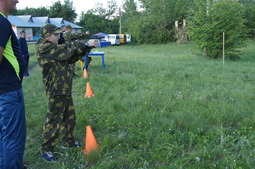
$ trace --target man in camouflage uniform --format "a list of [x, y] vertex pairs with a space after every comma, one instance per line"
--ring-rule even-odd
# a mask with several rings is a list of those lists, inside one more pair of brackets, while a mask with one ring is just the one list
[[[71, 25], [66, 25], [66, 27], [65, 32], [63, 36], [65, 40], [66, 41], [70, 42], [74, 41], [78, 39], [81, 39], [85, 41], [86, 43], [89, 40], [90, 36], [90, 31], [86, 31], [85, 33], [72, 33], [72, 29], [73, 29]], [[86, 64], [86, 68], [88, 68], [88, 66], [92, 59], [91, 57], [86, 56], [86, 60], [87, 58], [86, 62], [87, 66]], [[75, 70], [74, 65], [75, 67], [74, 63], [73, 65], [69, 65], [73, 68], [73, 73]], [[83, 56], [80, 60], [84, 63], [84, 58]]]
[[66, 41], [65, 40], [63, 36], [66, 28], [66, 26], [64, 25], [61, 26], [61, 30], [62, 32], [60, 34], [60, 38], [58, 42], [58, 44], [62, 44]]
[[71, 42], [76, 40], [83, 39], [83, 40], [88, 38], [89, 34], [88, 36], [85, 31], [85, 33], [72, 33], [73, 28], [72, 27], [71, 25], [66, 25], [65, 27], [65, 31], [63, 36], [64, 36], [65, 41]]
[[[89, 65], [92, 59], [91, 57], [87, 55], [82, 58], [82, 61], [84, 66], [84, 59], [86, 59], [86, 64], [85, 67], [86, 69], [88, 69], [88, 65]], [[91, 35], [91, 31], [90, 30], [87, 30], [85, 33], [87, 36], [90, 36]], [[88, 41], [89, 40], [89, 38], [86, 38], [85, 41]], [[85, 58], [84, 58], [85, 57]]]
[[41, 146], [41, 154], [44, 159], [49, 162], [56, 162], [57, 160], [53, 155], [54, 148], [56, 145], [57, 140], [59, 136], [60, 129], [63, 130], [64, 135], [62, 136], [63, 148], [72, 147], [79, 147], [79, 143], [75, 141], [74, 134], [74, 130], [76, 122], [76, 117], [73, 103], [71, 95], [72, 83], [72, 71], [69, 65], [70, 64], [74, 63], [90, 51], [93, 46], [97, 46], [96, 42], [95, 43], [91, 42], [91, 46], [87, 46], [83, 43], [79, 41], [71, 42], [66, 42], [63, 44], [58, 44], [60, 30], [59, 32], [54, 24], [44, 24], [40, 30], [40, 34], [43, 38], [39, 39], [36, 44], [36, 56], [38, 60], [40, 66], [42, 67], [43, 81], [46, 90], [46, 94], [48, 98], [48, 109], [43, 129], [43, 143]]
[[[73, 28], [72, 27], [71, 25], [66, 25], [65, 27], [65, 31], [63, 35], [63, 37], [66, 43], [67, 42], [72, 42], [76, 40], [87, 39], [88, 34], [87, 36], [86, 32], [84, 33], [72, 33]], [[70, 66], [73, 72], [73, 74], [72, 72], [73, 76], [76, 76], [75, 71], [75, 63], [71, 64], [70, 65]], [[83, 61], [83, 58], [82, 59]]]

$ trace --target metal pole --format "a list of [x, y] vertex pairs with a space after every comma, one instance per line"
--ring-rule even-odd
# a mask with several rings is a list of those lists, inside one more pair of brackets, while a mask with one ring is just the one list
[[121, 28], [122, 30], [121, 25], [122, 27], [121, 22], [121, 8], [119, 8], [119, 23], [120, 25], [119, 30], [119, 34], [121, 34]]
[[223, 64], [224, 66], [225, 58], [225, 33], [223, 31]]

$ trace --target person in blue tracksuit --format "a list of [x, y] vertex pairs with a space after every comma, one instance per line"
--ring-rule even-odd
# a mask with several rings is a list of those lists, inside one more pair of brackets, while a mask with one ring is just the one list
[[26, 134], [26, 125], [25, 112], [24, 99], [22, 89], [22, 81], [25, 69], [25, 63], [19, 47], [18, 40], [7, 17], [12, 11], [16, 9], [16, 5], [18, 2], [18, 0], [0, 0], [0, 169], [18, 169], [22, 168], [22, 164], [25, 146]]

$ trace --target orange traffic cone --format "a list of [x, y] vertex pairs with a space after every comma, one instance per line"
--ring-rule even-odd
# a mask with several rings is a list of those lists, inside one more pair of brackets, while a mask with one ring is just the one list
[[88, 73], [86, 69], [84, 69], [83, 74], [83, 78], [88, 78]]
[[89, 98], [90, 97], [95, 95], [95, 93], [94, 95], [90, 86], [90, 84], [91, 83], [87, 82], [86, 90], [86, 94], [83, 96]]
[[98, 148], [97, 142], [94, 135], [92, 130], [90, 126], [86, 126], [86, 140], [85, 144], [84, 155], [86, 155], [90, 153], [90, 151], [95, 150], [99, 149]]

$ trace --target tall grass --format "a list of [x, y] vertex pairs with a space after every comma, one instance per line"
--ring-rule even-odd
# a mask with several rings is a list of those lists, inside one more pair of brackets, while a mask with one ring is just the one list
[[[121, 168], [125, 169], [144, 168], [156, 168], [160, 169], [171, 168], [251, 168], [255, 166], [254, 156], [255, 138], [254, 127], [255, 112], [254, 73], [254, 61], [255, 43], [250, 41], [242, 51], [241, 61], [227, 61], [224, 66], [221, 60], [209, 60], [200, 56], [191, 43], [183, 45], [170, 44], [160, 45], [144, 45], [138, 46], [126, 45], [94, 49], [94, 51], [104, 51], [106, 68], [101, 70], [101, 57], [93, 56], [88, 70], [89, 78], [83, 80], [81, 68], [76, 64], [76, 77], [73, 82], [73, 97], [77, 116], [76, 139], [83, 144], [81, 148], [64, 151], [56, 147], [59, 162], [52, 164], [45, 163], [39, 153], [42, 136], [42, 128], [47, 107], [47, 101], [41, 78], [41, 71], [33, 55], [30, 61], [30, 78], [25, 78], [23, 85], [25, 96], [27, 123], [27, 139], [25, 156], [24, 160], [28, 163], [30, 168], [79, 169], [83, 168], [104, 169]], [[85, 129], [87, 125], [91, 126], [100, 147], [99, 152], [95, 152], [84, 158], [83, 154], [85, 133]], [[93, 98], [84, 98], [86, 82], [89, 82], [95, 95]], [[34, 46], [30, 44], [30, 50], [34, 55]]]

